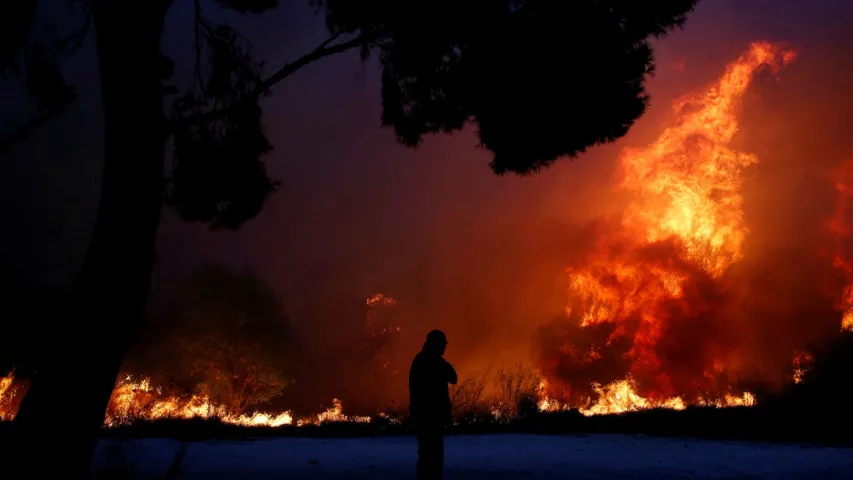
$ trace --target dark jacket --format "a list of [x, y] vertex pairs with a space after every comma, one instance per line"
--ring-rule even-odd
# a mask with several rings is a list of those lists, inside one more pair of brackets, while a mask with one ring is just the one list
[[412, 363], [409, 376], [410, 406], [410, 415], [415, 424], [423, 426], [430, 425], [435, 426], [444, 425], [450, 422], [451, 416], [451, 404], [448, 383], [457, 383], [457, 375], [451, 364], [438, 354], [422, 351], [416, 355]]

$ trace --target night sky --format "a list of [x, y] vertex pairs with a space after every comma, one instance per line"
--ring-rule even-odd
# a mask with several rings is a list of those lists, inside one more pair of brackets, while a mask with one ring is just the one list
[[[361, 65], [356, 52], [348, 52], [308, 67], [278, 86], [264, 104], [266, 125], [275, 149], [266, 159], [272, 177], [282, 182], [260, 216], [236, 232], [208, 232], [203, 226], [183, 224], [167, 209], [161, 229], [154, 290], [199, 261], [214, 259], [264, 275], [282, 295], [294, 320], [313, 318], [317, 303], [336, 295], [365, 296], [378, 290], [423, 305], [446, 301], [449, 306], [426, 306], [420, 323], [433, 322], [460, 334], [465, 330], [452, 315], [495, 315], [485, 304], [506, 294], [509, 283], [526, 285], [513, 292], [525, 314], [546, 315], [558, 302], [556, 294], [537, 296], [531, 292], [557, 288], [547, 282], [560, 272], [571, 249], [559, 226], [574, 224], [613, 209], [610, 177], [620, 147], [650, 141], [667, 118], [671, 101], [678, 95], [714, 80], [754, 40], [784, 41], [800, 51], [800, 59], [776, 87], [771, 81], [764, 96], [748, 100], [767, 107], [747, 113], [744, 129], [762, 160], [762, 176], [753, 189], [753, 208], [791, 200], [789, 218], [809, 217], [808, 201], [792, 201], [811, 191], [809, 184], [789, 181], [817, 161], [831, 164], [852, 153], [848, 109], [838, 96], [852, 85], [848, 29], [853, 23], [853, 2], [845, 0], [703, 0], [683, 29], [656, 45], [657, 73], [650, 83], [652, 109], [619, 144], [594, 149], [574, 162], [564, 161], [534, 177], [497, 177], [487, 168], [488, 154], [477, 148], [471, 132], [429, 138], [419, 150], [397, 146], [392, 131], [380, 128], [379, 73], [375, 62]], [[65, 67], [71, 81], [80, 90], [80, 98], [61, 118], [31, 137], [26, 144], [2, 156], [7, 172], [0, 181], [3, 214], [2, 259], [40, 283], [65, 284], [81, 263], [96, 206], [101, 166], [101, 124], [95, 60], [91, 42]], [[326, 34], [323, 23], [302, 1], [284, 1], [277, 11], [258, 17], [228, 16], [253, 41], [259, 58], [267, 58], [270, 72], [321, 42]], [[191, 39], [190, 2], [180, 1], [170, 14], [165, 40], [167, 52], [185, 66]], [[2, 127], [21, 109], [13, 87], [3, 90]], [[767, 221], [757, 238], [785, 238], [792, 223]], [[477, 288], [486, 279], [496, 279], [497, 288]], [[789, 112], [803, 113], [795, 122]], [[808, 143], [809, 159], [802, 157]]]

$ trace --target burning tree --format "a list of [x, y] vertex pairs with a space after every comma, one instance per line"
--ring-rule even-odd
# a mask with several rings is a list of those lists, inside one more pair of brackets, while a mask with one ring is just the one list
[[196, 368], [191, 372], [203, 379], [198, 388], [200, 394], [206, 396], [227, 407], [228, 411], [238, 415], [244, 413], [247, 408], [269, 401], [280, 394], [287, 383], [282, 371], [278, 369], [270, 362], [256, 358], [247, 354], [252, 348], [250, 343], [238, 344], [234, 341], [211, 337], [200, 343], [199, 350], [206, 350], [205, 358], [196, 358]]
[[[162, 318], [153, 320], [146, 335], [149, 343], [157, 343], [165, 346], [151, 350], [155, 355], [139, 361], [144, 366], [158, 363], [156, 370], [165, 370], [175, 383], [185, 388], [195, 388], [196, 393], [223, 407], [232, 415], [241, 415], [249, 408], [268, 401], [279, 395], [288, 383], [290, 330], [288, 318], [283, 314], [279, 297], [263, 280], [250, 273], [239, 273], [220, 265], [206, 265], [195, 271], [176, 291], [175, 301], [166, 310]], [[162, 365], [163, 360], [168, 360], [168, 365]]]
[[[761, 70], [777, 71], [795, 59], [794, 51], [759, 41], [728, 67], [718, 81], [702, 91], [682, 97], [674, 106], [675, 120], [653, 143], [644, 148], [625, 149], [620, 156], [617, 187], [634, 195], [621, 216], [601, 220], [592, 230], [595, 240], [585, 259], [567, 269], [570, 301], [567, 318], [542, 330], [542, 355], [546, 375], [563, 382], [576, 402], [593, 393], [604, 399], [640, 394], [636, 403], [659, 405], [682, 400], [694, 403], [714, 390], [728, 403], [735, 401], [727, 391], [738, 386], [722, 378], [735, 372], [725, 343], [730, 268], [743, 258], [743, 246], [748, 230], [744, 220], [742, 188], [744, 171], [759, 161], [755, 155], [733, 149], [730, 145], [738, 127], [737, 107], [751, 81]], [[604, 387], [591, 381], [611, 384]]]
[[377, 293], [366, 300], [367, 312], [365, 323], [365, 331], [369, 345], [375, 351], [374, 359], [384, 371], [390, 369], [393, 375], [397, 375], [400, 366], [393, 365], [389, 355], [389, 347], [395, 335], [401, 331], [401, 327], [395, 321], [392, 314], [396, 301], [392, 298], [381, 293]]

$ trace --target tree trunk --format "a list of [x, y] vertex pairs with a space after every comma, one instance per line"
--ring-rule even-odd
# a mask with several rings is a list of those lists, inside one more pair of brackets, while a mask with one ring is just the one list
[[164, 183], [165, 118], [163, 113], [160, 44], [164, 19], [171, 0], [149, 0], [130, 3], [114, 0], [93, 0], [103, 106], [105, 148], [101, 198], [88, 252], [66, 315], [56, 319], [50, 331], [45, 332], [47, 345], [29, 392], [23, 400], [14, 425], [16, 438], [11, 450], [17, 456], [5, 465], [19, 465], [18, 476], [29, 478], [82, 478], [87, 477], [95, 445], [130, 335], [139, 322], [146, 303], [154, 260], [156, 231], [160, 220]]

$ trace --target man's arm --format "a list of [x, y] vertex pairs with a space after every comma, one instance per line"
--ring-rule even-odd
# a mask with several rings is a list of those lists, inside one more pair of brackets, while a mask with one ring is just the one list
[[451, 364], [445, 360], [446, 367], [448, 371], [447, 373], [448, 375], [448, 383], [455, 385], [457, 384], [458, 380], [457, 374], [455, 370]]

